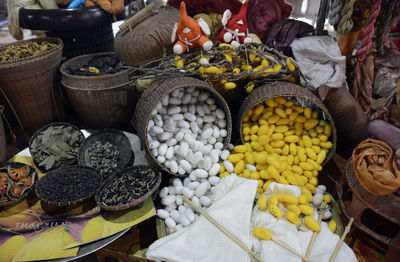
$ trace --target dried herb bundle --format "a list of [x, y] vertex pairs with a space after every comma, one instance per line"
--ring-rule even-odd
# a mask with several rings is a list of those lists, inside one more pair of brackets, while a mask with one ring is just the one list
[[47, 51], [57, 47], [57, 44], [50, 43], [46, 41], [44, 41], [40, 43], [34, 42], [28, 42], [23, 44], [17, 45], [19, 44], [13, 44], [9, 45], [5, 48], [2, 50], [0, 50], [0, 63], [11, 62], [24, 58], [41, 54]]
[[36, 192], [39, 198], [47, 202], [60, 203], [73, 202], [84, 198], [96, 192], [96, 190], [101, 186], [101, 178], [95, 170], [87, 168], [75, 166], [65, 168], [52, 171], [45, 175], [38, 183], [36, 188]]
[[66, 165], [71, 164], [76, 161], [80, 146], [84, 140], [83, 134], [78, 130], [71, 126], [61, 125], [51, 125], [41, 132], [31, 141], [30, 148], [31, 153], [38, 165], [38, 166], [47, 171], [56, 167], [60, 167]]
[[36, 177], [34, 169], [27, 165], [22, 164], [18, 163], [12, 163], [4, 165], [4, 163], [0, 169], [0, 203], [12, 201], [20, 197], [28, 190], [32, 187], [35, 182]]
[[126, 169], [111, 179], [113, 180], [107, 182], [101, 192], [99, 192], [99, 201], [107, 205], [112, 206], [122, 205], [130, 203], [136, 200], [145, 194], [153, 188], [156, 184], [160, 176], [160, 172], [145, 166], [135, 166], [131, 168]]
[[110, 176], [115, 170], [121, 158], [120, 150], [110, 142], [101, 143], [100, 141], [97, 141], [89, 147], [85, 153], [85, 157], [87, 166], [91, 167], [97, 170], [104, 178]]

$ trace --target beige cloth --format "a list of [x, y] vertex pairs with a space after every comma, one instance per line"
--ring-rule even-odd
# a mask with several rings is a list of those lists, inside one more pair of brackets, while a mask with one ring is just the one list
[[391, 147], [386, 143], [382, 141], [374, 139], [366, 139], [357, 146], [353, 151], [351, 163], [355, 171], [355, 173], [361, 185], [366, 189], [376, 195], [383, 195], [390, 194], [396, 191], [400, 188], [400, 171], [396, 164]]
[[16, 39], [19, 40], [23, 39], [23, 34], [20, 28], [19, 17], [19, 11], [21, 7], [28, 9], [58, 9], [58, 7], [55, 0], [8, 0], [8, 8], [9, 22], [8, 26], [10, 34]]

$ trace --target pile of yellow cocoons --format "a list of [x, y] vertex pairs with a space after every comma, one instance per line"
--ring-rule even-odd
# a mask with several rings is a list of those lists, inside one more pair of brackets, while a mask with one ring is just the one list
[[219, 174], [221, 178], [230, 174], [224, 164], [234, 165], [234, 173], [241, 177], [259, 180], [257, 192], [262, 194], [271, 182], [304, 187], [314, 192], [318, 183], [318, 172], [322, 170], [322, 164], [333, 145], [330, 139], [332, 131], [331, 127], [327, 121], [319, 118], [319, 111], [297, 105], [292, 100], [281, 97], [275, 97], [266, 100], [250, 109], [243, 118], [241, 129], [245, 143], [234, 147], [227, 159], [231, 163], [223, 162]]

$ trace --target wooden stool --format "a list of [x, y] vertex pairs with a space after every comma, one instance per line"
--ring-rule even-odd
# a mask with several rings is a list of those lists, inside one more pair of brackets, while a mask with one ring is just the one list
[[[397, 192], [389, 195], [375, 195], [366, 190], [359, 182], [350, 163], [349, 159], [344, 173], [339, 180], [336, 189], [338, 193], [340, 203], [343, 213], [347, 219], [354, 216], [354, 225], [360, 230], [377, 240], [387, 245], [388, 249], [385, 255], [386, 261], [398, 261], [400, 253], [400, 197]], [[347, 204], [348, 200], [351, 203]]]

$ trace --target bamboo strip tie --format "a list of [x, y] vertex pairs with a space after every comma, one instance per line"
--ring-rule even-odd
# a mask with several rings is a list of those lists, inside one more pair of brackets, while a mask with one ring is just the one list
[[352, 216], [348, 224], [345, 228], [344, 232], [341, 237], [338, 243], [337, 244], [335, 249], [330, 258], [328, 262], [333, 262], [335, 259], [339, 251], [341, 246], [343, 243], [346, 236], [349, 232], [352, 224], [354, 220], [354, 219]]
[[[306, 256], [307, 260], [310, 254], [315, 241], [316, 237], [319, 232], [314, 231], [311, 239], [309, 243], [308, 247], [306, 251], [305, 258]], [[324, 201], [321, 206], [321, 209], [318, 216], [318, 224], [320, 225], [321, 223], [323, 214], [325, 210], [326, 204]]]

